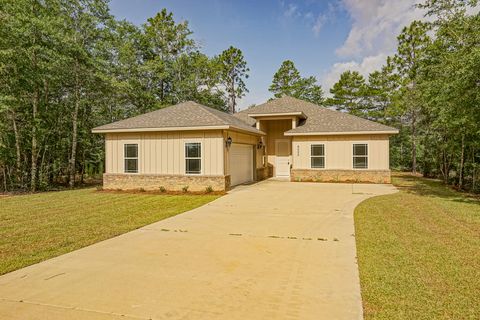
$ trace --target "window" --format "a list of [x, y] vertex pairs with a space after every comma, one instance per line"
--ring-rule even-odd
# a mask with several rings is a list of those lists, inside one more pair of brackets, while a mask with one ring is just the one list
[[185, 146], [185, 152], [186, 170], [186, 174], [201, 174], [201, 143], [186, 143]]
[[127, 173], [138, 173], [138, 144], [125, 144], [124, 147], [124, 172]]
[[324, 144], [314, 144], [316, 145], [311, 145], [311, 168], [325, 168], [325, 148]]
[[358, 169], [367, 169], [368, 167], [368, 145], [366, 144], [353, 144], [353, 168]]

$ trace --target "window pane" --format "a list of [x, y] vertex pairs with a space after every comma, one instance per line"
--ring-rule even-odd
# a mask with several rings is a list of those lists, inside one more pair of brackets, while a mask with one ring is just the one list
[[136, 159], [125, 159], [125, 172], [128, 173], [137, 173], [138, 171], [138, 160]]
[[186, 159], [186, 173], [189, 174], [200, 174], [201, 172], [201, 160], [199, 159]]
[[354, 157], [353, 160], [353, 167], [356, 168], [368, 168], [368, 157]]
[[323, 157], [312, 157], [311, 160], [311, 167], [314, 168], [324, 168], [325, 166], [325, 158]]
[[318, 144], [320, 145], [312, 145], [311, 148], [311, 155], [314, 156], [324, 156], [324, 145], [322, 144]]
[[362, 156], [364, 156], [368, 155], [367, 145], [365, 144], [354, 144], [353, 147], [353, 155]]
[[201, 144], [199, 143], [186, 143], [185, 146], [185, 156], [188, 158], [197, 158], [201, 157]]
[[128, 158], [137, 158], [138, 156], [138, 144], [125, 144], [125, 157]]

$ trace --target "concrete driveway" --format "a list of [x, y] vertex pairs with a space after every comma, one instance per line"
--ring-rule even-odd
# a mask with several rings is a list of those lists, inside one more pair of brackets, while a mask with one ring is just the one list
[[254, 185], [238, 187], [229, 194], [205, 206], [117, 237], [0, 277], [0, 319], [338, 319], [362, 319], [362, 309], [354, 237], [353, 208], [363, 200], [374, 195], [393, 193], [395, 189], [388, 185], [368, 185], [296, 183], [269, 180]]

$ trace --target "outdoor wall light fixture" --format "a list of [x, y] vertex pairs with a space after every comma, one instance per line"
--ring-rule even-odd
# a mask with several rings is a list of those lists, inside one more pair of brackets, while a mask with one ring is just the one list
[[260, 140], [257, 144], [257, 149], [262, 149], [263, 147], [264, 146], [262, 141]]
[[232, 138], [230, 137], [228, 137], [225, 142], [227, 148], [231, 148], [230, 147], [232, 143]]

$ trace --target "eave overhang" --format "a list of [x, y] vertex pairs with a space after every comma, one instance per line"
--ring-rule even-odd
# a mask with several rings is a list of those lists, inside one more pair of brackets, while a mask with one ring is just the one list
[[255, 119], [260, 118], [266, 118], [285, 117], [297, 117], [301, 119], [307, 119], [307, 117], [303, 112], [299, 111], [297, 112], [292, 112], [264, 113], [249, 113], [248, 116]]
[[230, 125], [223, 125], [219, 126], [199, 126], [177, 127], [165, 127], [157, 128], [159, 127], [145, 128], [112, 128], [108, 129], [96, 128], [92, 129], [92, 133], [104, 134], [109, 133], [121, 133], [144, 132], [160, 132], [183, 131], [192, 131], [215, 130], [230, 130], [242, 132], [254, 135], [267, 135], [263, 131], [252, 129], [254, 130], [248, 130], [243, 128]]

